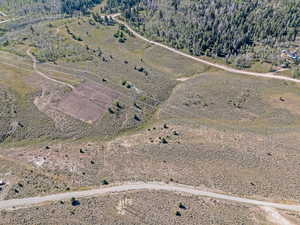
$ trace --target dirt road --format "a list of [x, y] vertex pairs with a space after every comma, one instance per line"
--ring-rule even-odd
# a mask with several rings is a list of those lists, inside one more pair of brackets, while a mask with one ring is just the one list
[[275, 203], [265, 201], [261, 201], [250, 199], [231, 196], [230, 195], [222, 194], [206, 191], [202, 191], [196, 188], [195, 187], [171, 183], [170, 184], [162, 183], [151, 182], [147, 183], [137, 182], [132, 183], [124, 184], [117, 186], [113, 186], [109, 187], [83, 191], [71, 192], [62, 193], [39, 197], [26, 198], [20, 199], [14, 199], [10, 200], [0, 201], [0, 209], [10, 209], [22, 207], [30, 207], [34, 205], [44, 203], [50, 201], [57, 201], [61, 200], [70, 199], [73, 197], [78, 198], [96, 196], [101, 195], [105, 195], [113, 193], [119, 193], [131, 191], [151, 190], [152, 191], [164, 191], [184, 194], [214, 198], [246, 204], [274, 208], [286, 210], [296, 211], [300, 212], [300, 205], [294, 205]]
[[0, 15], [1, 15], [5, 17], [7, 17], [7, 13], [6, 15], [4, 12], [0, 11]]
[[1, 24], [11, 21], [9, 20], [3, 20], [5, 21], [0, 21], [0, 25]]
[[[109, 16], [117, 22], [117, 23], [122, 24], [137, 37], [144, 41], [154, 45], [159, 46], [168, 50], [172, 52], [183, 56], [199, 62], [207, 65], [227, 71], [232, 73], [241, 74], [259, 77], [274, 79], [289, 81], [293, 82], [300, 83], [300, 80], [288, 77], [277, 75], [273, 73], [261, 73], [248, 71], [240, 70], [229, 67], [228, 66], [210, 62], [191, 55], [185, 53], [158, 42], [152, 41], [146, 38], [139, 34], [135, 31], [126, 23], [118, 18], [120, 16], [120, 12], [116, 14], [108, 15]], [[5, 23], [11, 21], [9, 20], [4, 20], [6, 21], [1, 21], [0, 24]]]
[[126, 23], [117, 17], [121, 15], [119, 14], [114, 14], [110, 16], [117, 22], [117, 23], [122, 24], [137, 37], [144, 41], [149, 43], [166, 49], [172, 52], [183, 56], [199, 62], [207, 65], [227, 71], [232, 73], [241, 74], [259, 77], [275, 79], [289, 81], [300, 83], [300, 80], [283, 76], [272, 74], [274, 73], [260, 73], [241, 70], [236, 69], [223, 65], [215, 63], [210, 62], [191, 55], [187, 54], [175, 49], [158, 42], [152, 41], [142, 36], [135, 31]]

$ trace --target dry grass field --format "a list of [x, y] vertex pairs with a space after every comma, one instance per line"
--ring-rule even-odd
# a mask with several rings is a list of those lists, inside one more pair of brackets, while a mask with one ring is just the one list
[[265, 132], [272, 128], [279, 130], [299, 128], [299, 112], [297, 112], [298, 104], [296, 99], [299, 99], [299, 92], [300, 88], [298, 84], [284, 81], [254, 78], [241, 75], [233, 75], [223, 72], [213, 73], [205, 73], [198, 77], [187, 81], [177, 86], [173, 91], [171, 96], [161, 108], [161, 118], [169, 118], [169, 113], [180, 118], [189, 118], [200, 121], [202, 123], [211, 123], [219, 126], [223, 125], [229, 127], [240, 127], [244, 129], [251, 129], [255, 132]]
[[[298, 132], [291, 132], [267, 134], [261, 134], [237, 129], [219, 128], [202, 124], [196, 126], [194, 121], [180, 121], [172, 120], [156, 123], [135, 134], [126, 134], [109, 142], [94, 142], [52, 143], [48, 148], [44, 145], [2, 149], [1, 153], [4, 158], [10, 158], [29, 165], [37, 170], [44, 169], [50, 174], [56, 175], [64, 178], [74, 190], [88, 186], [97, 186], [105, 179], [112, 183], [132, 181], [152, 181], [175, 182], [207, 188], [214, 191], [252, 198], [269, 200], [282, 202], [287, 200], [297, 203], [300, 195], [298, 189], [299, 180], [297, 174], [300, 172], [298, 168], [299, 154], [297, 150], [299, 137]], [[34, 194], [23, 192], [12, 195], [16, 198]]]
[[[175, 182], [199, 187], [217, 192], [269, 201], [299, 203], [300, 193], [299, 163], [300, 155], [298, 148], [300, 141], [300, 86], [290, 82], [237, 75], [217, 70], [148, 44], [126, 34], [126, 40], [123, 44], [113, 36], [119, 29], [118, 25], [113, 26], [93, 25], [87, 17], [40, 23], [33, 26], [34, 32], [27, 29], [20, 38], [2, 48], [0, 55], [0, 178], [8, 182], [0, 191], [0, 199], [20, 198], [100, 186], [103, 180], [113, 183], [133, 181], [152, 181]], [[272, 224], [261, 209], [212, 199], [183, 196], [161, 192], [132, 192], [98, 198], [80, 199], [80, 205], [73, 207], [69, 201], [49, 203], [32, 208], [0, 212], [0, 224], [159, 224]], [[37, 65], [37, 69], [51, 78], [74, 85], [72, 90], [42, 77], [33, 69], [31, 60], [25, 53], [29, 47], [33, 47], [33, 53], [40, 61]], [[45, 62], [45, 48], [41, 44], [44, 38], [49, 38], [53, 48], [67, 46], [53, 61]], [[295, 224], [299, 223], [299, 214], [281, 212]], [[177, 208], [181, 201], [188, 209]], [[74, 35], [81, 40], [75, 40], [70, 33]]]
[[[198, 198], [173, 194], [162, 192], [132, 192], [124, 194], [116, 194], [109, 196], [104, 196], [84, 199], [80, 199], [77, 206], [72, 206], [71, 199], [64, 201], [42, 205], [29, 209], [21, 209], [14, 211], [3, 212], [0, 214], [2, 218], [0, 224], [23, 224], [30, 225], [37, 224], [50, 225], [63, 224], [67, 225], [86, 224], [110, 225], [121, 224], [160, 224], [167, 225], [182, 224], [225, 225], [256, 224], [272, 225], [272, 224], [262, 210], [258, 208], [244, 206], [234, 203], [206, 198]], [[295, 221], [297, 221], [297, 217], [293, 215]], [[34, 214], [31, 213], [34, 209]]]
[[[180, 56], [173, 56], [169, 51], [150, 46], [135, 38], [128, 35], [125, 43], [120, 43], [113, 35], [119, 30], [118, 25], [113, 26], [91, 25], [88, 18], [81, 18], [77, 19], [66, 19], [49, 22], [43, 22], [33, 26], [33, 32], [29, 29], [25, 30], [6, 46], [2, 48], [0, 58], [3, 64], [25, 74], [24, 78], [28, 80], [27, 86], [23, 86], [18, 76], [15, 80], [5, 79], [6, 85], [12, 84], [15, 89], [19, 87], [25, 89], [20, 91], [24, 92], [30, 89], [32, 94], [24, 93], [23, 98], [33, 107], [53, 123], [55, 136], [50, 133], [39, 135], [39, 138], [62, 138], [69, 137], [80, 138], [84, 137], [95, 138], [101, 137], [105, 139], [138, 127], [153, 120], [153, 114], [158, 108], [169, 96], [175, 86], [180, 82], [175, 79], [182, 77], [190, 77], [213, 69]], [[33, 71], [31, 59], [25, 54], [29, 46], [34, 46], [33, 52], [38, 59], [43, 60], [46, 53], [43, 44], [46, 39], [52, 44], [55, 49], [57, 44], [60, 52], [54, 63], [41, 63], [37, 65], [38, 70], [45, 74], [50, 78], [65, 82], [76, 87], [72, 92], [50, 81], [45, 80]], [[88, 87], [94, 89], [99, 89], [99, 94], [94, 93], [94, 97], [90, 98], [79, 90], [90, 84], [96, 87]], [[100, 93], [103, 88], [114, 94], [107, 97], [105, 93], [100, 97]], [[6, 138], [6, 144], [18, 141], [10, 134], [10, 138]], [[70, 32], [81, 38], [81, 41], [75, 40]], [[32, 75], [28, 75], [29, 70]]]

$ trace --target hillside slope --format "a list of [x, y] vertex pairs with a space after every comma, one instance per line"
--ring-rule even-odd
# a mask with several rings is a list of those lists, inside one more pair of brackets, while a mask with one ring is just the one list
[[[233, 63], [237, 66], [242, 67], [250, 67], [255, 61], [265, 61], [276, 65], [280, 65], [285, 62], [280, 56], [280, 50], [291, 47], [291, 43], [295, 41], [299, 33], [300, 21], [300, 2], [294, 0], [282, 1], [256, 1], [216, 0], [210, 1], [202, 0], [198, 1], [180, 0], [149, 1], [137, 0], [109, 0], [107, 6], [103, 11], [110, 12], [121, 11], [128, 22], [139, 32], [148, 37], [165, 43], [173, 47], [190, 53], [199, 56], [206, 56], [221, 57], [227, 63]], [[244, 56], [238, 59], [236, 55]]]

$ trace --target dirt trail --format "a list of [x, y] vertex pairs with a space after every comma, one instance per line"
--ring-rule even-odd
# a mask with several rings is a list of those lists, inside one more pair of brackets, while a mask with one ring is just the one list
[[30, 51], [31, 51], [31, 48], [29, 48], [26, 52], [28, 56], [30, 56], [33, 62], [33, 68], [35, 72], [46, 79], [51, 80], [49, 81], [55, 82], [62, 85], [69, 87], [73, 90], [74, 88], [74, 86], [68, 83], [54, 79], [48, 76], [37, 69], [37, 62], [36, 58], [32, 55]]
[[182, 185], [173, 183], [165, 184], [167, 183], [151, 182], [147, 183], [141, 182], [135, 182], [131, 183], [123, 184], [117, 186], [113, 186], [83, 191], [69, 192], [54, 194], [46, 196], [39, 197], [35, 197], [19, 199], [15, 199], [0, 201], [0, 209], [6, 209], [23, 208], [30, 207], [34, 205], [44, 203], [50, 201], [57, 201], [67, 199], [71, 199], [72, 197], [79, 198], [95, 196], [111, 194], [112, 193], [119, 193], [131, 191], [139, 191], [143, 190], [154, 191], [165, 191], [184, 194], [214, 198], [230, 201], [238, 202], [244, 204], [275, 208], [280, 209], [287, 210], [296, 211], [300, 212], [300, 205], [294, 205], [277, 203], [269, 202], [237, 197], [229, 195], [216, 193], [208, 191], [203, 191], [199, 189], [192, 186]]

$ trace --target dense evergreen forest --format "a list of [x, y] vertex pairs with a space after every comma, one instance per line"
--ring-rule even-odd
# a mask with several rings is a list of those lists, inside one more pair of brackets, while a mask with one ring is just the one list
[[6, 9], [10, 14], [23, 15], [29, 15], [50, 14], [54, 14], [63, 13], [72, 15], [79, 12], [85, 14], [89, 11], [88, 10], [101, 2], [101, 0], [0, 0], [0, 8]]
[[273, 47], [283, 42], [294, 41], [299, 32], [300, 20], [300, 0], [163, 0], [159, 1], [155, 0], [108, 0], [108, 4], [104, 11], [109, 12], [121, 11], [126, 19], [138, 30], [145, 35], [152, 38], [166, 43], [178, 49], [184, 49], [195, 55], [201, 55], [227, 57], [244, 54], [257, 43]]
[[71, 14], [76, 11], [80, 11], [85, 14], [89, 11], [87, 10], [93, 7], [101, 2], [101, 0], [61, 0], [62, 4], [62, 8], [61, 9], [63, 13]]

